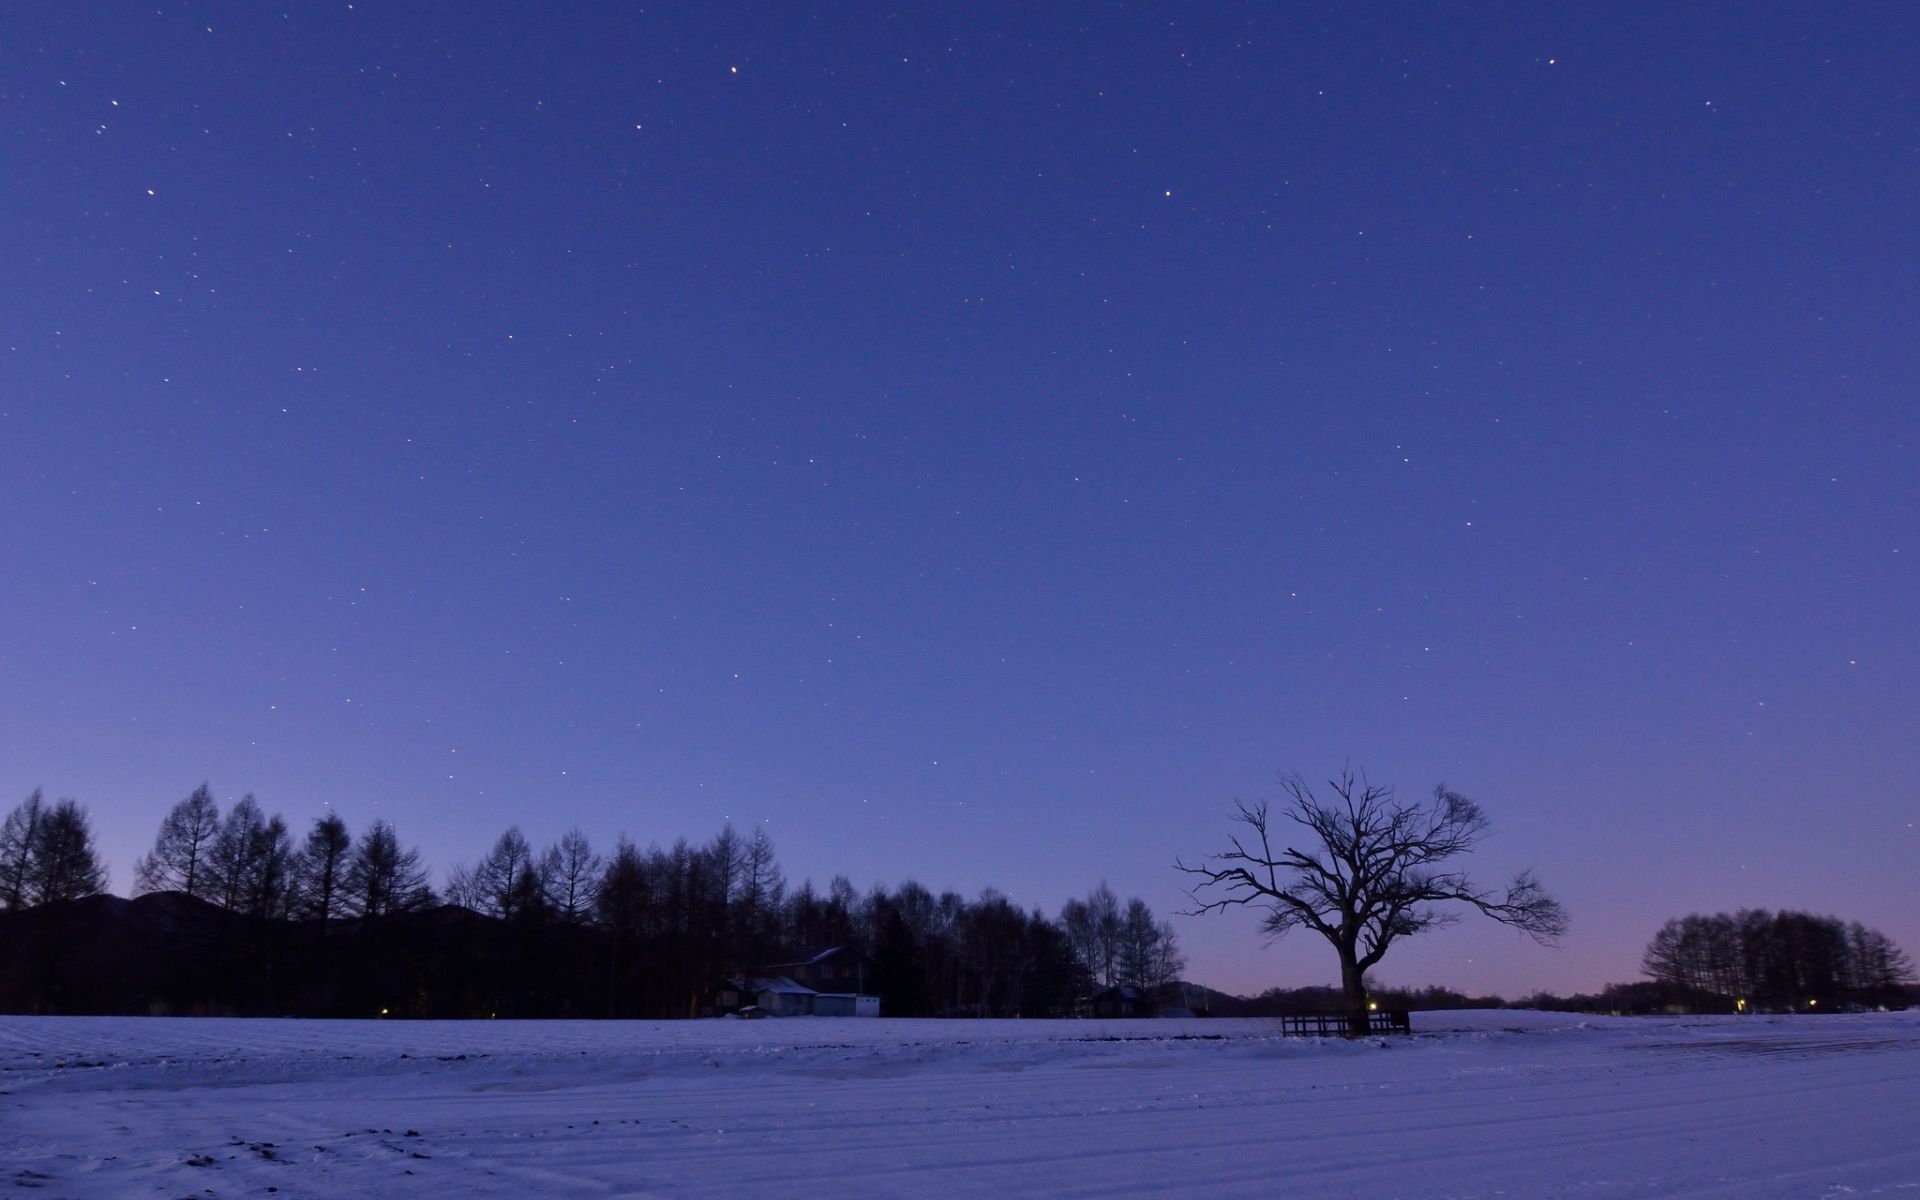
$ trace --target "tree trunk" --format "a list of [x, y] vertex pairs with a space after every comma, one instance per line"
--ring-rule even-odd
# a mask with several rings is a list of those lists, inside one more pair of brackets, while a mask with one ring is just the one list
[[1363, 1036], [1369, 1032], [1368, 1002], [1363, 969], [1358, 965], [1356, 953], [1347, 947], [1339, 947], [1342, 983], [1349, 1036]]

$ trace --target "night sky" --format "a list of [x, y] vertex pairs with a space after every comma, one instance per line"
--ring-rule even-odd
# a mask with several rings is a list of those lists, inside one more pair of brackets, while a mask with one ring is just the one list
[[[1103, 879], [1170, 915], [1186, 902], [1172, 861], [1220, 848], [1234, 799], [1277, 798], [1279, 774], [1358, 768], [1413, 795], [1442, 782], [1481, 801], [1496, 825], [1474, 864], [1490, 882], [1533, 865], [1575, 919], [1558, 951], [1482, 921], [1396, 949], [1376, 980], [1519, 993], [1630, 980], [1657, 925], [1686, 912], [1791, 906], [1867, 922], [1920, 953], [1920, 116], [1911, 5], [1493, 6], [1025, 6], [177, 4], [9, 4], [0, 30], [0, 802], [40, 786], [88, 805], [119, 892], [168, 807], [206, 779], [224, 805], [249, 790], [301, 831], [330, 804], [356, 828], [384, 816], [439, 869], [477, 856], [511, 823], [542, 844], [577, 823], [602, 847], [765, 824], [791, 877], [998, 889], [1049, 911]], [[1236, 992], [1334, 979], [1332, 952], [1305, 934], [1265, 950], [1247, 915], [1176, 919], [1195, 978]]]

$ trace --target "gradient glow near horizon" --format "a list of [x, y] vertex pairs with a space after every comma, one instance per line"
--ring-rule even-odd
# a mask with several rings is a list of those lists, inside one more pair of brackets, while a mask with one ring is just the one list
[[[1920, 302], [1918, 19], [1901, 6], [1708, 6], [1657, 15], [1519, 5], [1329, 12], [1292, 7], [961, 6], [907, 14], [862, 7], [160, 5], [15, 7], [0, 45], [0, 681], [0, 801], [39, 787], [88, 805], [119, 891], [168, 807], [206, 779], [225, 805], [249, 790], [299, 829], [330, 807], [358, 827], [384, 816], [439, 869], [476, 857], [510, 823], [541, 844], [577, 823], [601, 846], [765, 825], [790, 876], [1000, 890], [1048, 912], [1102, 880], [1170, 915], [1185, 903], [1172, 861], [1222, 847], [1234, 799], [1277, 798], [1283, 770], [1323, 779], [1348, 763], [1415, 796], [1442, 782], [1482, 802], [1495, 827], [1472, 867], [1489, 881], [1534, 866], [1575, 919], [1558, 951], [1474, 921], [1395, 951], [1377, 979], [1517, 994], [1635, 978], [1644, 942], [1666, 917], [1747, 906], [1796, 907], [1868, 922], [1920, 953]], [[1237, 992], [1334, 979], [1330, 951], [1304, 934], [1264, 950], [1250, 918], [1176, 918], [1194, 978]]]

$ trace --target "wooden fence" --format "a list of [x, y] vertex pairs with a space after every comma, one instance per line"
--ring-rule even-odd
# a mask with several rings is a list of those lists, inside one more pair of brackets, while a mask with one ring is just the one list
[[[1283, 1033], [1289, 1036], [1347, 1036], [1351, 1034], [1348, 1015], [1344, 1013], [1287, 1014], [1281, 1017]], [[1375, 1010], [1367, 1013], [1367, 1033], [1374, 1034], [1411, 1033], [1410, 1016], [1407, 1010]]]

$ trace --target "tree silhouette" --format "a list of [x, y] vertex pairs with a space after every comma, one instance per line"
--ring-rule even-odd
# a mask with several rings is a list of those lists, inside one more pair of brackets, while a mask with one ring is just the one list
[[152, 853], [136, 861], [134, 872], [137, 893], [176, 890], [196, 898], [211, 898], [215, 892], [213, 873], [208, 868], [208, 862], [221, 830], [219, 811], [208, 786], [204, 782], [171, 810], [163, 820]]
[[1177, 979], [1186, 964], [1178, 949], [1177, 936], [1169, 923], [1157, 920], [1146, 902], [1136, 897], [1128, 901], [1120, 932], [1118, 961], [1119, 977], [1122, 983], [1145, 989], [1156, 989]]
[[1735, 914], [1693, 915], [1667, 921], [1648, 944], [1642, 958], [1643, 972], [1684, 1002], [1707, 1010], [1738, 1009], [1740, 1000], [1753, 1007], [1817, 1008], [1838, 1002], [1891, 1003], [1913, 977], [1913, 962], [1886, 936], [1859, 923], [1845, 924], [1835, 917], [1791, 911], [1743, 910]]
[[299, 915], [324, 922], [338, 915], [352, 841], [347, 824], [336, 814], [330, 813], [316, 819], [297, 858], [294, 870]]
[[31, 903], [42, 904], [81, 898], [99, 893], [105, 889], [106, 873], [94, 849], [91, 828], [85, 811], [75, 800], [63, 799], [44, 812], [34, 832], [28, 878], [28, 895]]
[[1104, 986], [1110, 986], [1118, 982], [1118, 966], [1123, 925], [1123, 919], [1118, 899], [1104, 880], [1083, 899], [1070, 899], [1062, 908], [1061, 923], [1077, 957], [1085, 966], [1092, 981]]
[[230, 811], [213, 841], [207, 861], [212, 885], [210, 897], [229, 910], [255, 916], [277, 916], [285, 909], [293, 849], [283, 820], [280, 816], [266, 817], [253, 795], [247, 794]]
[[557, 844], [549, 848], [543, 856], [540, 874], [544, 877], [547, 891], [547, 902], [559, 919], [570, 925], [582, 924], [591, 917], [603, 864], [601, 857], [592, 851], [589, 839], [575, 826], [569, 829]]
[[546, 901], [541, 866], [517, 824], [505, 831], [473, 871], [472, 886], [481, 911], [509, 920], [536, 915], [544, 910]]
[[[1476, 802], [1440, 786], [1429, 801], [1409, 804], [1397, 801], [1391, 788], [1374, 786], [1347, 770], [1328, 784], [1333, 798], [1322, 802], [1298, 774], [1281, 781], [1288, 798], [1278, 814], [1286, 824], [1275, 824], [1266, 803], [1237, 803], [1233, 820], [1251, 832], [1230, 837], [1229, 849], [1193, 867], [1177, 861], [1176, 868], [1200, 879], [1191, 892], [1200, 913], [1241, 906], [1264, 910], [1263, 929], [1273, 938], [1304, 927], [1324, 937], [1337, 950], [1350, 1030], [1366, 1032], [1366, 974], [1398, 939], [1458, 922], [1457, 904], [1521, 930], [1545, 945], [1554, 942], [1568, 927], [1567, 915], [1529, 870], [1519, 873], [1503, 891], [1476, 887], [1464, 872], [1444, 865], [1474, 849], [1490, 826]], [[1280, 842], [1306, 831], [1298, 846]]]
[[0, 826], [0, 908], [10, 911], [24, 907], [31, 902], [29, 885], [35, 856], [37, 834], [44, 815], [44, 804], [42, 791], [36, 788], [21, 804], [15, 807]]
[[346, 875], [347, 908], [356, 916], [371, 918], [420, 908], [431, 902], [432, 896], [426, 885], [428, 870], [420, 864], [417, 850], [400, 846], [392, 825], [384, 820], [376, 820], [362, 835], [354, 850]]

